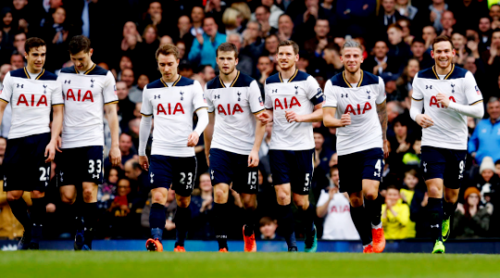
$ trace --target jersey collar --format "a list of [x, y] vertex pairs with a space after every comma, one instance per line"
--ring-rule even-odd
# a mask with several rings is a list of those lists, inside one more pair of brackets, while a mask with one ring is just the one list
[[[41, 73], [39, 74], [35, 80], [36, 80], [40, 79], [43, 74], [45, 73], [45, 69], [42, 69]], [[31, 79], [31, 78], [28, 72], [26, 67], [24, 67], [24, 71], [27, 77], [27, 79]]]
[[[345, 73], [345, 69], [342, 73], [343, 80], [344, 80], [346, 84], [349, 88], [353, 88], [351, 84], [350, 84], [346, 78]], [[359, 82], [358, 82], [356, 87], [360, 87], [362, 83], [364, 74], [364, 71], [362, 70], [361, 69], [361, 73]]]
[[[230, 87], [233, 87], [236, 82], [238, 79], [240, 75], [240, 71], [237, 71], [237, 74], [235, 78], [231, 84]], [[220, 77], [220, 76], [219, 74], [219, 79], [220, 83], [223, 88], [227, 88], [226, 87], [224, 83]]]
[[[295, 77], [296, 77], [298, 73], [298, 69], [296, 69], [294, 73], [290, 78], [287, 83], [288, 83], [292, 82]], [[283, 83], [283, 78], [282, 80], [281, 71], [278, 76], [279, 76], [280, 82]]]
[[[173, 82], [172, 87], [173, 87], [180, 81], [182, 76], [181, 77], [180, 73], [176, 81], [174, 81], [174, 84]], [[167, 83], [163, 80], [163, 77], [159, 79], [161, 80], [161, 81], [165, 87], [169, 87]]]
[[[445, 76], [444, 80], [448, 79], [454, 71], [455, 67], [455, 64], [452, 64], [452, 67], [449, 73]], [[433, 67], [432, 65], [432, 70], [438, 80], [440, 80], [440, 79], [435, 69], [435, 64]]]
[[[91, 68], [84, 72], [84, 75], [86, 75], [90, 73], [91, 71], [95, 69], [96, 65], [95, 63], [94, 63]], [[78, 69], [77, 71], [76, 66], [74, 66], [75, 73], [79, 74]]]

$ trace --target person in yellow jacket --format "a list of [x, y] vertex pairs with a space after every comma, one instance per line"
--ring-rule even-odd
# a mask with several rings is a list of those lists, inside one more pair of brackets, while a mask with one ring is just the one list
[[402, 203], [400, 193], [396, 186], [390, 185], [387, 189], [385, 204], [382, 205], [382, 224], [384, 232], [386, 239], [401, 239], [406, 238], [407, 234], [407, 226], [410, 220], [410, 210], [408, 205]]
[[[401, 200], [403, 204], [407, 204], [411, 208], [412, 201], [415, 191], [415, 189], [419, 183], [418, 173], [415, 169], [411, 169], [406, 171], [404, 177], [404, 185], [407, 188], [401, 188], [400, 190]], [[406, 227], [407, 234], [406, 234], [405, 238], [415, 238], [416, 234], [416, 223], [410, 220]]]
[[[16, 218], [12, 213], [12, 211], [7, 201], [7, 193], [3, 191], [3, 180], [0, 180], [0, 238], [5, 238], [14, 239], [21, 238], [23, 235], [24, 229], [20, 222]], [[28, 206], [32, 206], [32, 203], [29, 192], [24, 192], [22, 197]]]

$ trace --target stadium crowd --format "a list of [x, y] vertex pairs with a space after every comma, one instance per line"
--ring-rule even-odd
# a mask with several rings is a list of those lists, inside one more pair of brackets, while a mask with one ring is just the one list
[[[97, 238], [146, 238], [149, 234], [149, 213], [151, 202], [147, 172], [140, 168], [137, 154], [142, 92], [144, 86], [160, 77], [154, 54], [159, 45], [173, 43], [179, 48], [181, 57], [179, 72], [182, 76], [197, 80], [203, 85], [216, 76], [215, 49], [223, 42], [232, 42], [240, 51], [237, 69], [255, 78], [262, 90], [267, 77], [276, 72], [275, 55], [279, 41], [290, 39], [300, 44], [299, 69], [312, 75], [323, 88], [328, 79], [343, 71], [340, 48], [346, 39], [352, 38], [362, 44], [364, 51], [363, 70], [381, 76], [385, 83], [389, 126], [387, 130], [391, 153], [385, 164], [381, 194], [386, 198], [382, 210], [382, 222], [387, 239], [427, 237], [429, 231], [425, 216], [428, 197], [421, 175], [420, 154], [421, 129], [409, 116], [412, 81], [417, 72], [433, 65], [429, 47], [436, 36], [443, 34], [451, 37], [457, 53], [453, 63], [470, 71], [474, 76], [483, 95], [486, 114], [482, 121], [469, 120], [469, 145], [460, 200], [453, 222], [452, 238], [500, 237], [500, 94], [500, 2], [496, 0], [280, 0], [162, 0], [158, 1], [120, 0], [4, 0], [0, 5], [0, 87], [6, 72], [24, 67], [24, 43], [28, 37], [42, 37], [47, 43], [46, 69], [56, 73], [63, 67], [70, 66], [67, 44], [72, 36], [82, 34], [91, 38], [94, 51], [92, 58], [99, 66], [112, 71], [117, 81], [116, 87], [119, 104], [121, 166], [112, 168], [109, 160], [105, 160], [105, 182], [99, 186], [98, 200], [100, 212]], [[314, 122], [314, 133], [316, 157], [310, 201], [316, 205], [319, 237], [325, 239], [359, 239], [350, 216], [348, 199], [338, 191], [339, 180], [336, 149], [336, 130]], [[204, 145], [201, 139], [196, 149], [199, 175], [190, 206], [192, 217], [188, 234], [188, 239], [214, 239], [211, 211], [213, 206], [212, 187], [204, 153]], [[260, 153], [258, 207], [260, 234], [257, 238], [275, 241], [277, 225], [275, 219], [276, 193], [272, 187], [268, 155], [272, 124], [268, 124]], [[55, 173], [57, 169], [57, 159], [53, 162], [47, 208], [48, 216], [45, 232], [45, 238], [71, 238], [72, 222], [60, 199]], [[10, 211], [3, 191], [0, 185], [0, 238], [16, 238], [22, 236], [22, 228]], [[239, 195], [233, 191], [231, 197], [229, 239], [241, 239], [242, 202]], [[168, 198], [164, 238], [175, 238], [175, 204], [173, 191]], [[6, 148], [10, 118], [7, 110], [0, 131], [0, 165]], [[105, 146], [110, 147], [110, 130], [105, 124]], [[26, 200], [30, 205], [29, 196], [26, 192]]]

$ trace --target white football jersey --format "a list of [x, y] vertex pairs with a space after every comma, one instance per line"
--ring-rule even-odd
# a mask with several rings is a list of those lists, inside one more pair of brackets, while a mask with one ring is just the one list
[[60, 84], [57, 80], [57, 76], [44, 70], [40, 73], [36, 79], [32, 79], [25, 68], [8, 72], [4, 79], [4, 86], [3, 90], [0, 94], [0, 100], [11, 104], [12, 114], [11, 127], [7, 138], [12, 139], [50, 132], [50, 120], [51, 106], [60, 105], [64, 105]]
[[221, 149], [226, 151], [243, 155], [249, 155], [254, 145], [255, 137], [256, 120], [253, 114], [258, 113], [264, 110], [264, 105], [257, 82], [253, 78], [238, 71], [238, 73], [234, 81], [226, 86], [218, 76], [213, 79], [206, 84], [205, 97], [209, 107], [208, 113], [215, 113], [215, 124], [211, 147]]
[[424, 101], [424, 113], [432, 118], [434, 125], [430, 127], [422, 129], [422, 146], [427, 146], [458, 150], [467, 150], [468, 131], [467, 124], [467, 116], [451, 109], [444, 108], [437, 100], [436, 95], [440, 92], [448, 96], [450, 100], [458, 104], [465, 105], [473, 105], [477, 104], [481, 105], [483, 98], [481, 93], [471, 72], [459, 67], [452, 65], [452, 70], [447, 75], [440, 78], [435, 71], [434, 66], [419, 72], [415, 77], [413, 83], [413, 93], [412, 98], [416, 101]]
[[311, 114], [314, 110], [314, 106], [323, 102], [323, 93], [317, 81], [310, 75], [301, 71], [297, 70], [289, 80], [283, 80], [280, 73], [278, 73], [267, 78], [265, 86], [265, 108], [273, 111], [274, 116], [270, 147], [271, 150], [306, 150], [313, 149], [315, 145], [314, 142], [312, 122], [297, 122], [289, 123], [285, 116], [285, 111], [293, 111], [300, 115]]
[[116, 85], [114, 77], [111, 72], [100, 67], [94, 64], [91, 69], [83, 73], [79, 73], [74, 66], [61, 69], [58, 79], [62, 85], [62, 89], [65, 105], [62, 135], [62, 148], [74, 148], [88, 146], [104, 146], [104, 135], [103, 118], [104, 112], [103, 105], [117, 103], [118, 99], [116, 92]]
[[384, 102], [386, 98], [385, 93], [385, 86], [382, 78], [365, 71], [361, 71], [361, 78], [359, 82], [356, 86], [352, 86], [346, 79], [343, 71], [328, 80], [325, 86], [325, 93], [326, 101], [323, 107], [332, 107], [336, 108], [336, 118], [340, 119], [343, 114], [350, 113], [351, 121], [351, 125], [337, 129], [337, 149], [338, 155], [344, 155], [374, 148], [383, 148], [382, 130], [376, 107], [376, 105]]
[[188, 137], [193, 131], [193, 114], [199, 109], [208, 108], [203, 95], [203, 90], [199, 82], [183, 77], [179, 75], [179, 78], [169, 87], [161, 78], [145, 86], [143, 93], [143, 99], [141, 113], [144, 116], [154, 116], [154, 121], [153, 140], [151, 154], [178, 157], [190, 157], [195, 155], [194, 147], [187, 147]]

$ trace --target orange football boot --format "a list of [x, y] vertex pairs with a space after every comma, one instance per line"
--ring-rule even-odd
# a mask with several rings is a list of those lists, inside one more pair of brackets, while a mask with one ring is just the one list
[[371, 244], [367, 246], [363, 249], [363, 253], [374, 253], [373, 247]]
[[381, 253], [383, 252], [385, 248], [386, 242], [384, 234], [383, 228], [379, 228], [377, 229], [372, 229], [373, 247], [373, 251], [376, 253]]
[[226, 248], [222, 248], [218, 250], [220, 251], [218, 252], [223, 253], [228, 253], [228, 249]]
[[186, 252], [185, 248], [182, 246], [177, 246], [174, 248], [174, 252]]
[[254, 232], [251, 236], [246, 236], [245, 233], [245, 226], [243, 226], [243, 230], [244, 246], [244, 252], [257, 252], [257, 248], [256, 243], [255, 236]]
[[157, 239], [153, 239], [151, 238], [147, 240], [146, 245], [146, 249], [150, 251], [157, 252], [163, 252], [163, 248], [162, 243]]

